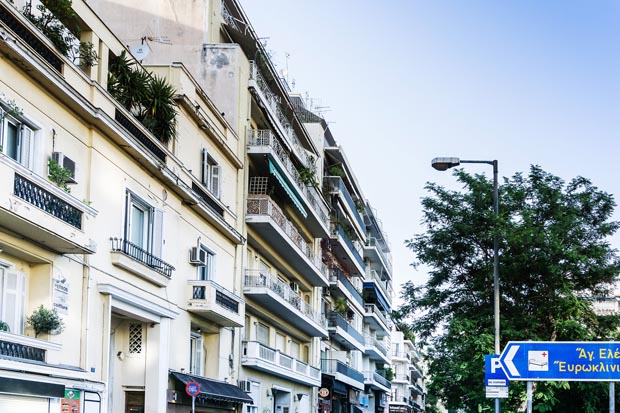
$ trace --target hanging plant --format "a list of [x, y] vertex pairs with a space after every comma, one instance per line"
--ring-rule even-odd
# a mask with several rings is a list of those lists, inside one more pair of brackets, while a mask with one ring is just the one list
[[54, 335], [59, 335], [64, 329], [64, 324], [62, 320], [55, 309], [51, 310], [47, 309], [42, 305], [33, 312], [31, 316], [26, 319], [26, 323], [35, 331], [35, 337], [42, 333]]
[[316, 172], [313, 170], [309, 168], [303, 167], [299, 167], [297, 170], [299, 174], [301, 180], [304, 185], [318, 187], [318, 183], [316, 180]]

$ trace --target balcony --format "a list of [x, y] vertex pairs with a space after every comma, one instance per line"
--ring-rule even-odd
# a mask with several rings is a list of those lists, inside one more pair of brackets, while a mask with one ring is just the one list
[[362, 256], [345, 230], [340, 224], [334, 224], [333, 222], [331, 231], [332, 247], [332, 251], [336, 256], [340, 262], [347, 266], [349, 273], [353, 276], [363, 276], [365, 272], [365, 265]]
[[274, 313], [279, 314], [288, 322], [311, 336], [324, 338], [328, 337], [327, 322], [320, 312], [315, 310], [308, 304], [286, 284], [271, 274], [247, 270], [244, 280], [244, 295]]
[[255, 341], [243, 342], [243, 347], [241, 361], [242, 366], [258, 370], [282, 378], [309, 386], [319, 387], [321, 383], [321, 374], [320, 370], [304, 362]]
[[359, 390], [364, 390], [364, 374], [350, 367], [346, 364], [336, 359], [321, 359], [321, 370], [323, 374], [334, 376], [335, 380], [345, 383]]
[[399, 351], [392, 351], [392, 361], [395, 362], [399, 362], [397, 361], [410, 363], [411, 361], [410, 354], [409, 352]]
[[391, 278], [392, 272], [392, 257], [390, 252], [378, 239], [373, 237], [369, 237], [366, 241], [364, 248], [364, 256], [370, 259], [374, 263], [381, 263], [381, 266]]
[[337, 341], [350, 350], [358, 350], [364, 353], [365, 349], [365, 341], [363, 335], [352, 326], [338, 313], [332, 312], [328, 318], [328, 330], [332, 339]]
[[115, 238], [111, 237], [110, 240], [112, 245], [111, 252], [112, 264], [133, 273], [133, 274], [161, 287], [166, 286], [169, 282], [171, 278], [172, 272], [175, 268], [147, 251], [132, 243], [121, 238]]
[[39, 363], [46, 363], [47, 355], [47, 351], [52, 350], [57, 351], [61, 349], [61, 345], [57, 343], [53, 343], [26, 336], [0, 331], [0, 358], [5, 358], [19, 361], [23, 361]]
[[416, 395], [422, 395], [424, 392], [423, 388], [418, 384], [417, 383], [413, 383], [412, 389], [412, 393]]
[[330, 286], [334, 292], [334, 295], [339, 296], [344, 296], [350, 302], [357, 307], [361, 313], [363, 309], [363, 299], [361, 293], [356, 289], [348, 278], [338, 269], [330, 269]]
[[380, 309], [376, 305], [372, 304], [364, 304], [364, 323], [370, 326], [371, 330], [375, 331], [376, 337], [382, 338], [390, 335], [390, 323], [386, 317]]
[[253, 246], [263, 254], [275, 261], [280, 261], [279, 257], [273, 256], [272, 250], [277, 251], [295, 270], [304, 275], [307, 280], [314, 286], [328, 286], [328, 280], [327, 269], [320, 259], [314, 252], [295, 227], [286, 217], [278, 205], [268, 195], [249, 195], [247, 203], [246, 223], [260, 235], [264, 240], [268, 240], [269, 249], [264, 241], [255, 242]]
[[7, 156], [0, 154], [0, 226], [5, 228], [50, 250], [60, 254], [92, 254], [97, 250], [94, 241], [88, 237], [87, 231], [91, 224], [90, 219], [96, 216], [95, 210], [64, 191], [45, 178], [37, 175], [15, 162]]
[[197, 314], [206, 319], [224, 327], [240, 327], [244, 325], [244, 302], [240, 297], [211, 280], [188, 280], [188, 287], [189, 297], [187, 307], [187, 311]]
[[364, 221], [358, 211], [357, 207], [342, 178], [338, 176], [326, 176], [323, 181], [324, 188], [330, 193], [339, 197], [342, 201], [342, 207], [346, 210], [348, 215], [352, 217], [352, 221], [357, 227], [359, 233], [364, 234], [366, 233]]
[[367, 302], [376, 304], [382, 309], [387, 312], [391, 312], [392, 295], [388, 280], [383, 281], [376, 271], [371, 270], [366, 273], [364, 284], [364, 289], [367, 295]]
[[388, 349], [384, 343], [369, 335], [364, 336], [365, 349], [366, 349], [365, 353], [369, 356], [371, 360], [377, 361], [386, 364], [390, 364], [390, 359], [388, 356]]
[[305, 184], [288, 154], [271, 130], [248, 130], [248, 156], [256, 160], [257, 174], [264, 174], [271, 173], [279, 180], [284, 180], [280, 183], [296, 205], [308, 228], [315, 237], [320, 238], [328, 237], [329, 231], [329, 213], [328, 208], [317, 188], [313, 186]]
[[391, 389], [391, 382], [384, 377], [376, 371], [364, 371], [364, 385], [370, 387], [371, 390], [387, 392]]

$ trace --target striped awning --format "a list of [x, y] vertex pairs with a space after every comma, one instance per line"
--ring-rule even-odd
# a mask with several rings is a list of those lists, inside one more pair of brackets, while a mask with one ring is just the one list
[[301, 213], [305, 219], [307, 217], [307, 213], [297, 195], [289, 185], [281, 172], [277, 166], [269, 159], [268, 161], [269, 165], [269, 172], [275, 177], [294, 204]]

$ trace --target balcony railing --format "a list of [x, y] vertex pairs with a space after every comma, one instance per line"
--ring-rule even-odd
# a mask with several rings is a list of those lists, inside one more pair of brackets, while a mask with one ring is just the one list
[[341, 271], [337, 269], [330, 269], [330, 282], [340, 282], [345, 288], [353, 297], [360, 305], [363, 305], [363, 299], [361, 294], [353, 285], [349, 279], [347, 279]]
[[306, 185], [302, 179], [290, 158], [271, 130], [250, 130], [248, 133], [248, 146], [269, 146], [280, 160], [286, 170], [297, 184], [298, 189], [302, 192], [309, 203], [317, 214], [321, 222], [327, 227], [329, 224], [329, 215], [327, 207], [324, 203], [316, 187]]
[[369, 335], [364, 335], [364, 342], [366, 347], [375, 347], [382, 354], [387, 357], [387, 347], [381, 342], [375, 338]]
[[240, 298], [213, 281], [207, 280], [203, 281], [194, 281], [192, 287], [192, 299], [201, 300], [207, 299], [207, 289], [209, 286], [215, 289], [215, 302], [222, 307], [235, 313], [239, 313], [239, 306]]
[[304, 165], [306, 167], [314, 171], [317, 171], [313, 161], [308, 155], [304, 149], [290, 122], [283, 113], [280, 106], [280, 98], [274, 93], [271, 90], [258, 68], [255, 62], [251, 60], [250, 65], [250, 79], [255, 81], [262, 94], [265, 98], [269, 107], [278, 121], [285, 136], [292, 144], [292, 149]]
[[363, 259], [360, 254], [358, 250], [347, 234], [342, 226], [338, 224], [332, 224], [332, 232], [333, 236], [339, 235], [344, 241], [348, 248], [352, 252], [354, 259], [360, 264], [361, 268], [365, 268], [365, 265]]
[[378, 317], [386, 327], [388, 326], [388, 322], [386, 317], [385, 316], [379, 309], [376, 305], [372, 304], [366, 304], [364, 305], [365, 309], [365, 315], [374, 315]]
[[255, 270], [246, 270], [244, 282], [244, 287], [263, 287], [267, 288], [274, 293], [279, 296], [295, 308], [313, 321], [325, 328], [327, 325], [327, 320], [320, 312], [315, 310], [308, 304], [284, 282], [271, 274]]
[[410, 352], [396, 351], [392, 351], [392, 357], [395, 358], [400, 358], [410, 360]]
[[31, 360], [41, 362], [45, 362], [46, 356], [46, 351], [42, 349], [8, 341], [0, 340], [0, 355], [5, 356], [17, 358], [27, 360]]
[[324, 179], [324, 187], [327, 187], [329, 191], [333, 193], [340, 192], [351, 210], [354, 217], [361, 229], [365, 231], [365, 225], [363, 220], [359, 213], [355, 204], [342, 178], [338, 176], [326, 176]]
[[314, 253], [299, 232], [286, 217], [278, 205], [267, 196], [248, 196], [247, 205], [247, 215], [268, 215], [278, 225], [288, 237], [302, 252], [323, 274], [327, 276], [327, 270], [321, 260]]
[[371, 247], [375, 247], [379, 253], [380, 256], [382, 257], [388, 271], [392, 274], [392, 258], [391, 253], [384, 251], [384, 248], [380, 244], [380, 243], [377, 239], [373, 237], [369, 237], [366, 241], [366, 246]]
[[328, 374], [332, 374], [339, 373], [344, 375], [356, 381], [363, 383], [364, 381], [364, 374], [356, 370], [342, 362], [338, 360], [334, 359], [321, 359], [321, 369], [324, 373]]
[[390, 289], [388, 286], [386, 286], [387, 281], [382, 281], [381, 278], [377, 272], [373, 270], [368, 270], [366, 274], [370, 275], [370, 279], [367, 278], [368, 281], [372, 281], [379, 286], [385, 297], [389, 300], [392, 296]]
[[330, 312], [328, 320], [328, 327], [336, 327], [341, 328], [345, 331], [360, 343], [365, 343], [363, 335], [359, 332], [344, 319], [340, 314], [334, 312]]
[[110, 238], [112, 245], [112, 252], [120, 252], [161, 274], [171, 279], [172, 272], [175, 268], [171, 265], [156, 257], [147, 251], [132, 243], [122, 238]]
[[376, 371], [366, 371], [364, 372], [365, 380], [367, 381], [379, 383], [379, 384], [388, 388], [391, 388], [391, 382], [386, 379], [386, 378]]
[[14, 178], [14, 194], [27, 202], [78, 229], [82, 228], [82, 213], [83, 212], [39, 186], [19, 175], [15, 173]]
[[235, 19], [231, 14], [223, 2], [221, 2], [221, 13], [225, 23], [233, 28], [238, 31], [240, 31], [239, 27]]
[[316, 380], [320, 378], [321, 371], [315, 367], [313, 367], [306, 363], [291, 356], [285, 354], [278, 350], [274, 349], [255, 341], [247, 341], [243, 343], [243, 357], [259, 359], [266, 362], [302, 375]]
[[166, 153], [146, 134], [141, 131], [136, 125], [137, 120], [131, 120], [116, 108], [115, 115], [115, 120], [122, 126], [137, 140], [144, 145], [145, 148], [153, 155], [158, 158], [161, 162], [166, 163]]

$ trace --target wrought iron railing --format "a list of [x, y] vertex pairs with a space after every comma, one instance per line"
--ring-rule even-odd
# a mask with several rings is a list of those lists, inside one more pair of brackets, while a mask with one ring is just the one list
[[8, 7], [0, 3], [0, 20], [10, 28], [13, 32], [33, 49], [39, 56], [50, 64], [54, 69], [60, 73], [62, 73], [63, 64], [61, 59], [42, 41], [27, 27], [16, 18], [6, 7]]
[[122, 126], [147, 149], [156, 157], [164, 163], [166, 162], [166, 153], [156, 144], [153, 141], [149, 136], [144, 133], [128, 118], [121, 112], [117, 108], [115, 111], [115, 120]]
[[311, 320], [325, 328], [327, 325], [327, 321], [320, 312], [315, 310], [290, 288], [290, 286], [271, 274], [257, 270], [246, 270], [244, 282], [244, 287], [265, 287], [279, 296], [296, 309], [302, 313]]
[[360, 305], [363, 305], [363, 299], [361, 294], [353, 285], [350, 280], [345, 277], [341, 270], [335, 268], [330, 270], [330, 282], [336, 282], [334, 283], [340, 282], [345, 288]]
[[22, 359], [42, 362], [46, 362], [46, 350], [8, 341], [0, 340], [0, 355]]
[[248, 133], [248, 146], [263, 146], [270, 147], [281, 162], [285, 169], [293, 179], [299, 189], [303, 194], [318, 216], [319, 220], [327, 227], [329, 224], [329, 213], [327, 207], [324, 202], [316, 187], [305, 184], [290, 158], [271, 130], [250, 130]]
[[40, 186], [17, 174], [14, 174], [14, 195], [22, 199], [57, 218], [78, 229], [82, 229], [82, 216], [83, 212], [76, 208]]
[[363, 335], [346, 321], [340, 314], [334, 312], [330, 312], [328, 319], [328, 327], [337, 327], [341, 328], [347, 332], [351, 336], [361, 344], [364, 344], [365, 341]]
[[321, 359], [321, 368], [322, 372], [328, 374], [332, 375], [336, 373], [340, 373], [358, 382], [363, 383], [364, 381], [364, 374], [340, 361], [335, 359]]
[[120, 238], [111, 237], [110, 240], [112, 244], [112, 252], [120, 252], [133, 259], [149, 267], [155, 271], [169, 278], [171, 277], [172, 271], [176, 268], [138, 246], [124, 239]]
[[324, 179], [324, 188], [328, 188], [329, 191], [335, 193], [341, 193], [344, 199], [351, 210], [354, 218], [362, 230], [365, 230], [365, 226], [364, 221], [361, 216], [353, 199], [342, 178], [338, 176], [325, 176]]

